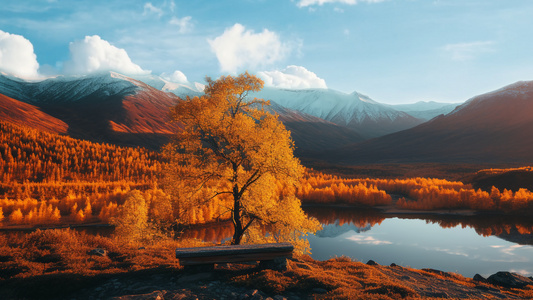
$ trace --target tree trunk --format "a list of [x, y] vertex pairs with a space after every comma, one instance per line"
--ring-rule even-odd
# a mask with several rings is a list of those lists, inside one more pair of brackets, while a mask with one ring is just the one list
[[235, 183], [233, 190], [234, 204], [232, 215], [232, 219], [234, 227], [234, 234], [231, 243], [233, 245], [239, 245], [241, 242], [242, 236], [244, 233], [243, 226], [241, 218], [241, 213], [240, 200], [238, 187]]

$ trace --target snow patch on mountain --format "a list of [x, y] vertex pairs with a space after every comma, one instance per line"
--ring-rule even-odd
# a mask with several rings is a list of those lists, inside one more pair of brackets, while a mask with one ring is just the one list
[[387, 106], [376, 102], [367, 96], [357, 93], [348, 94], [329, 89], [306, 89], [302, 90], [282, 89], [266, 88], [261, 91], [252, 95], [267, 100], [272, 100], [285, 107], [300, 111], [332, 122], [343, 126], [347, 126], [353, 122], [360, 123], [366, 120], [381, 121], [384, 119], [392, 121], [404, 116], [405, 114]]

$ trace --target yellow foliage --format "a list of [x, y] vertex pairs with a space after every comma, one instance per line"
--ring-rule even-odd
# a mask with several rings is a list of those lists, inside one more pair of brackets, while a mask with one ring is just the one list
[[[167, 145], [165, 152], [170, 163], [165, 171], [165, 187], [176, 200], [173, 204], [179, 222], [194, 219], [204, 221], [214, 217], [202, 208], [214, 201], [223, 208], [221, 214], [230, 212], [235, 231], [232, 240], [232, 244], [239, 244], [243, 236], [252, 225], [258, 228], [273, 228], [277, 234], [292, 232], [299, 236], [308, 232], [314, 232], [319, 225], [316, 221], [309, 221], [301, 209], [299, 200], [294, 195], [295, 189], [303, 173], [303, 168], [297, 158], [293, 155], [294, 145], [289, 132], [278, 119], [277, 115], [272, 115], [263, 109], [263, 105], [269, 105], [268, 101], [247, 98], [249, 92], [259, 91], [263, 86], [263, 82], [255, 76], [245, 73], [236, 77], [224, 76], [214, 81], [208, 78], [204, 96], [182, 99], [172, 111], [173, 120], [183, 124], [183, 129], [177, 134], [175, 143]], [[287, 189], [286, 194], [280, 193], [279, 182], [283, 182]]]

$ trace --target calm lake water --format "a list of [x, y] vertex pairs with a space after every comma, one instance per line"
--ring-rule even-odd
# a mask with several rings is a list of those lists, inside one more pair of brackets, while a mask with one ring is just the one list
[[428, 219], [413, 216], [389, 217], [370, 212], [364, 212], [348, 208], [334, 208], [315, 207], [306, 209], [309, 214], [318, 218], [323, 224], [323, 230], [309, 237], [313, 259], [324, 260], [338, 256], [346, 256], [365, 263], [371, 259], [382, 265], [394, 264], [418, 268], [429, 268], [459, 273], [469, 278], [478, 273], [486, 277], [499, 271], [512, 271], [528, 276], [533, 276], [533, 247], [525, 243], [533, 244], [532, 234], [520, 234], [519, 229], [522, 233], [533, 227], [530, 220], [511, 220], [496, 216], [481, 216], [464, 218], [450, 217], [432, 217]]

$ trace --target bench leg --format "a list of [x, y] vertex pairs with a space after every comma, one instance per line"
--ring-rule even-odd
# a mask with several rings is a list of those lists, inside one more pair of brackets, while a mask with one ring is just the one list
[[283, 271], [287, 269], [287, 259], [285, 258], [276, 258], [272, 260], [260, 261], [259, 268], [264, 269], [270, 269], [274, 270]]

